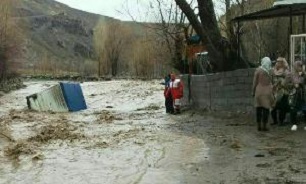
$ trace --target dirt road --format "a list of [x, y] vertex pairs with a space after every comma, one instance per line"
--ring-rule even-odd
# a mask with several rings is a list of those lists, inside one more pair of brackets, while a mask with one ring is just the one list
[[52, 85], [56, 82], [36, 82], [26, 82], [27, 87], [4, 96], [0, 98], [0, 183], [20, 183], [24, 184], [41, 183], [94, 183], [152, 184], [211, 183], [215, 184], [256, 183], [306, 183], [306, 133], [303, 129], [292, 133], [288, 127], [273, 127], [269, 133], [257, 133], [250, 116], [225, 113], [220, 114], [189, 110], [177, 116], [165, 114], [163, 94], [163, 86], [157, 81], [116, 81], [83, 83], [82, 87], [88, 106], [87, 110], [76, 113], [40, 113], [27, 110], [25, 96], [40, 91]]

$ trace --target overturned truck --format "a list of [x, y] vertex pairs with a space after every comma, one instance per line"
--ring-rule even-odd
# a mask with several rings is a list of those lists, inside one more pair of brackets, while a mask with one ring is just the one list
[[49, 88], [39, 93], [34, 94], [26, 97], [27, 101], [27, 105], [29, 109], [39, 111], [63, 112], [74, 112], [82, 110], [87, 109], [87, 107], [81, 87], [79, 83], [66, 83], [60, 82], [60, 83]]

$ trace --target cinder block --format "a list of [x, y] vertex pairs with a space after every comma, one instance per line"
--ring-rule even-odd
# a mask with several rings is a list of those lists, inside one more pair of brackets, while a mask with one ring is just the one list
[[213, 102], [214, 103], [218, 106], [226, 106], [227, 104], [227, 99], [225, 98], [216, 98], [218, 99], [214, 99]]
[[253, 82], [253, 77], [249, 76], [245, 78], [244, 77], [244, 82], [247, 84], [252, 84]]
[[237, 79], [239, 78], [236, 77], [231, 77], [224, 79], [224, 85], [232, 85], [237, 83]]
[[246, 112], [255, 112], [255, 107], [253, 106], [247, 106], [246, 108]]
[[225, 77], [221, 74], [223, 73], [218, 73], [214, 75], [213, 74], [212, 81], [219, 81]]
[[193, 82], [197, 82], [202, 81], [204, 77], [202, 76], [197, 75], [193, 75], [191, 78], [192, 83]]
[[239, 84], [234, 86], [235, 90], [252, 91], [251, 90], [251, 86], [246, 84]]
[[198, 106], [202, 107], [203, 108], [210, 107], [210, 100], [204, 99], [199, 99], [198, 102]]
[[224, 80], [225, 79], [221, 78], [220, 79], [214, 82], [218, 87], [222, 87], [224, 84]]
[[225, 72], [224, 75], [225, 78], [231, 77], [235, 76], [234, 75], [232, 71], [228, 71], [230, 72]]
[[255, 72], [256, 68], [250, 68], [252, 69], [248, 69], [248, 76], [253, 77]]
[[213, 81], [213, 75], [209, 74], [211, 75], [207, 75], [206, 78], [208, 83], [211, 83], [209, 82]]
[[244, 97], [240, 98], [236, 98], [235, 103], [236, 105], [240, 105], [251, 106], [250, 101], [250, 97]]
[[237, 79], [237, 83], [240, 84], [244, 84], [245, 82], [245, 77], [238, 77]]
[[240, 69], [236, 70], [231, 72], [233, 72], [233, 76], [238, 77], [245, 77], [249, 75], [249, 69]]

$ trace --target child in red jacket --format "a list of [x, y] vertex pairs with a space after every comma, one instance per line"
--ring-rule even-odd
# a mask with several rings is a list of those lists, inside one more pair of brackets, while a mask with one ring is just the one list
[[183, 96], [183, 84], [181, 80], [180, 79], [176, 79], [176, 77], [174, 73], [171, 74], [171, 79], [169, 85], [169, 86], [171, 93], [173, 101], [174, 110], [174, 114], [180, 114], [181, 103], [181, 99]]

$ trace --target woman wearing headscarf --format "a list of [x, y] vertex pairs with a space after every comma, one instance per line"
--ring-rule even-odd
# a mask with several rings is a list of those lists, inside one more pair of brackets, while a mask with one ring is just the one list
[[289, 97], [290, 115], [291, 122], [295, 127], [298, 122], [297, 121], [297, 112], [302, 110], [303, 105], [304, 107], [305, 101], [305, 96], [304, 98], [305, 93], [304, 89], [305, 75], [303, 71], [303, 63], [300, 61], [296, 61], [293, 66], [292, 72], [288, 75], [286, 80], [287, 84], [290, 89]]
[[273, 85], [272, 87], [271, 66], [271, 61], [269, 57], [264, 57], [261, 61], [261, 66], [257, 68], [254, 75], [253, 84], [253, 95], [255, 98], [256, 115], [256, 119], [258, 127], [258, 131], [268, 131], [267, 125], [269, 116], [270, 109], [271, 109], [274, 103], [274, 99], [272, 91]]
[[272, 71], [273, 91], [273, 92], [276, 102], [275, 106], [271, 112], [273, 123], [271, 124], [275, 124], [284, 125], [284, 121], [286, 116], [286, 113], [289, 112], [288, 95], [288, 90], [286, 86], [285, 80], [287, 75], [289, 74], [287, 61], [283, 58], [279, 57], [276, 61], [276, 63]]

